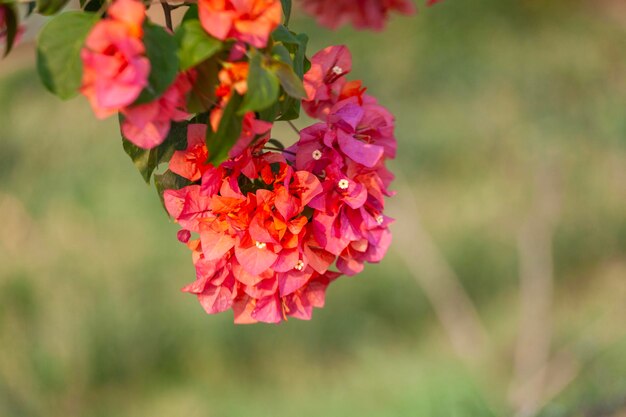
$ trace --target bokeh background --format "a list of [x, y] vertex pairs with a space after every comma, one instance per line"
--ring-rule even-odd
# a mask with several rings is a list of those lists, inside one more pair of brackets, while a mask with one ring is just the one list
[[337, 281], [329, 290], [325, 309], [316, 311], [312, 322], [290, 321], [279, 326], [233, 326], [231, 313], [207, 317], [194, 298], [178, 291], [195, 277], [187, 249], [175, 240], [176, 226], [167, 219], [153, 188], [145, 185], [121, 147], [115, 119], [97, 121], [82, 97], [63, 103], [45, 91], [36, 78], [32, 43], [27, 41], [0, 64], [0, 417], [58, 417], [401, 416], [614, 416], [626, 416], [626, 4], [621, 0], [446, 0], [412, 18], [393, 18], [385, 33], [322, 30], [302, 14], [295, 17], [291, 28], [311, 34], [310, 52], [331, 44], [345, 43], [354, 51], [354, 73], [397, 117], [398, 157], [394, 164], [398, 194], [388, 210], [396, 217], [395, 243], [383, 264], [368, 266], [362, 275]]

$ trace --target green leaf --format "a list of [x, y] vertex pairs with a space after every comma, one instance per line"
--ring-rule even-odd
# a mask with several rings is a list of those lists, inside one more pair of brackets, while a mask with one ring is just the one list
[[280, 101], [280, 116], [277, 120], [281, 121], [294, 120], [298, 119], [300, 117], [300, 113], [301, 101], [287, 96], [284, 101]]
[[310, 68], [310, 63], [306, 57], [306, 52], [307, 46], [309, 39], [306, 34], [301, 33], [296, 36], [299, 42], [297, 50], [295, 51], [294, 62], [294, 70], [298, 76], [302, 79], [304, 75]]
[[12, 4], [0, 4], [0, 8], [5, 10], [5, 15], [5, 42], [4, 55], [2, 56], [7, 56], [12, 49], [16, 38], [19, 26], [19, 16], [14, 5]]
[[249, 66], [248, 82], [248, 89], [241, 107], [238, 114], [242, 115], [249, 111], [260, 111], [269, 107], [277, 101], [279, 93], [279, 80], [275, 74], [266, 67], [263, 62], [265, 56], [257, 52], [253, 51]]
[[143, 40], [146, 50], [146, 54], [150, 62], [151, 68], [150, 74], [148, 78], [148, 85], [141, 93], [135, 104], [140, 104], [153, 101], [161, 96], [173, 82], [177, 76], [179, 64], [179, 59], [177, 53], [178, 46], [175, 38], [162, 27], [146, 21], [143, 28], [144, 32]]
[[82, 79], [82, 64], [80, 53], [88, 33], [99, 18], [97, 14], [73, 11], [58, 15], [48, 22], [39, 35], [37, 49], [37, 67], [38, 73], [45, 87], [62, 99], [68, 99], [78, 94]]
[[201, 113], [213, 108], [215, 101], [215, 91], [218, 84], [218, 75], [220, 67], [217, 57], [213, 57], [196, 66], [196, 78], [189, 96], [188, 103], [188, 111], [191, 113]]
[[292, 7], [292, 0], [281, 0], [281, 1], [283, 12], [285, 19], [285, 26], [288, 26], [290, 19]]
[[272, 34], [272, 38], [275, 42], [279, 42], [283, 44], [291, 54], [294, 65], [294, 70], [298, 76], [302, 79], [304, 74], [310, 67], [310, 63], [306, 58], [306, 50], [308, 42], [308, 36], [305, 34], [296, 34], [288, 30], [285, 26], [281, 25], [276, 28]]
[[178, 55], [180, 60], [180, 69], [184, 71], [197, 65], [214, 55], [222, 49], [222, 42], [217, 39], [210, 36], [202, 27], [198, 20], [190, 20], [183, 23], [177, 30], [175, 36], [179, 45]]
[[293, 61], [292, 57], [289, 51], [283, 44], [278, 43], [273, 46], [272, 50], [272, 54], [275, 59], [291, 65]]
[[177, 190], [182, 188], [191, 184], [191, 181], [176, 174], [169, 170], [168, 170], [161, 175], [154, 175], [154, 181], [156, 189], [164, 209], [167, 211], [165, 208], [164, 198], [163, 195], [166, 190]]
[[272, 138], [267, 142], [269, 143], [276, 147], [277, 149], [284, 150], [285, 148], [284, 144], [278, 140], [276, 139]]
[[91, 12], [99, 12], [101, 9], [105, 0], [81, 0], [80, 3], [81, 8], [86, 11]]
[[238, 115], [237, 111], [242, 101], [242, 97], [234, 92], [223, 112], [220, 123], [215, 133], [210, 126], [207, 130], [207, 138], [206, 142], [209, 154], [208, 162], [212, 163], [216, 166], [228, 158], [228, 153], [241, 134], [243, 120], [243, 116]]
[[184, 22], [192, 20], [199, 20], [198, 4], [189, 4], [189, 6], [183, 17], [182, 22]]
[[271, 65], [271, 70], [278, 78], [282, 87], [289, 96], [299, 99], [303, 99], [307, 97], [302, 80], [298, 77], [291, 66], [281, 61], [274, 61]]
[[[187, 146], [187, 128], [188, 122], [173, 122], [167, 137], [161, 145], [151, 149], [145, 149], [138, 147], [128, 140], [123, 137], [123, 147], [125, 151], [130, 157], [145, 182], [149, 183], [152, 174], [161, 163], [169, 161], [176, 150], [184, 150]], [[120, 124], [123, 120], [123, 116], [120, 114]]]
[[55, 14], [63, 8], [67, 4], [69, 0], [36, 0], [37, 8], [37, 13], [48, 16]]
[[287, 27], [283, 25], [279, 25], [272, 33], [272, 39], [276, 42], [281, 42], [285, 44], [298, 45], [299, 41], [293, 32], [290, 31]]
[[[285, 91], [290, 96], [282, 96], [274, 109], [273, 117], [279, 115], [278, 120], [293, 120], [299, 118], [300, 112], [300, 99], [306, 97], [306, 92], [304, 89], [301, 79], [291, 65], [296, 66], [294, 60], [298, 62], [299, 71], [302, 72], [304, 68], [304, 55], [302, 52], [306, 47], [306, 39], [300, 40], [294, 35], [287, 31], [287, 34], [281, 37], [293, 43], [275, 43], [272, 49], [273, 60], [273, 68]], [[265, 119], [273, 114], [267, 113], [262, 113], [263, 120], [268, 120], [273, 121], [276, 119]]]

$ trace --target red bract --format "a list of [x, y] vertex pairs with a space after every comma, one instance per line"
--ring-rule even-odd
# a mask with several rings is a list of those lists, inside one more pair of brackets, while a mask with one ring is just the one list
[[169, 169], [173, 172], [191, 181], [197, 181], [203, 176], [201, 175], [212, 167], [206, 164], [208, 156], [208, 151], [205, 142], [207, 125], [201, 124], [189, 124], [187, 136], [187, 149], [184, 151], [175, 151], [169, 163]]
[[102, 20], [96, 24], [86, 39], [85, 46], [81, 53], [83, 64], [83, 75], [81, 91], [88, 99], [97, 117], [104, 118], [113, 114], [134, 102], [147, 84], [150, 70], [150, 63], [145, 56], [145, 48], [141, 40], [142, 34], [142, 24], [145, 17], [145, 6], [138, 0], [116, 0], [108, 10], [108, 18]]
[[141, 148], [149, 149], [159, 145], [164, 141], [170, 129], [171, 121], [183, 121], [189, 116], [186, 110], [186, 95], [191, 89], [195, 76], [193, 72], [179, 74], [175, 81], [161, 97], [152, 102], [123, 108], [120, 112], [125, 116], [122, 125], [122, 132], [126, 138]]
[[199, 0], [198, 5], [200, 21], [204, 29], [211, 35], [221, 40], [231, 38], [245, 42], [257, 48], [262, 48], [266, 46], [270, 34], [280, 23], [282, 16], [282, 9], [280, 0]]
[[407, 15], [415, 13], [415, 7], [412, 0], [304, 0], [303, 6], [306, 11], [316, 17], [319, 24], [334, 29], [345, 24], [350, 23], [358, 29], [366, 29], [383, 30], [390, 11], [395, 11]]

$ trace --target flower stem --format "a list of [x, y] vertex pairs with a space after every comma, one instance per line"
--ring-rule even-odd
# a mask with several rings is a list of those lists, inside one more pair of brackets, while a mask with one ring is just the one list
[[295, 132], [299, 135], [300, 135], [300, 131], [289, 119], [287, 122]]
[[290, 151], [283, 149], [282, 149], [275, 147], [271, 147], [265, 146], [263, 149], [265, 150], [276, 151], [296, 156], [295, 152]]
[[171, 31], [173, 31], [173, 26], [171, 13], [172, 7], [165, 0], [161, 0], [161, 3], [163, 10], [165, 18], [166, 27]]

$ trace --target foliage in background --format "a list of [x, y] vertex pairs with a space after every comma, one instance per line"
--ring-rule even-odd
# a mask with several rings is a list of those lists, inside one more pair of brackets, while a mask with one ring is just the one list
[[[338, 283], [326, 309], [311, 323], [290, 322], [276, 328], [234, 328], [227, 316], [208, 322], [190, 300], [170, 295], [194, 276], [186, 254], [175, 245], [162, 245], [177, 232], [154, 207], [153, 190], [127, 178], [135, 173], [111, 138], [118, 133], [114, 121], [67, 126], [66, 119], [91, 117], [81, 102], [61, 106], [37, 85], [34, 70], [0, 71], [0, 214], [9, 219], [0, 232], [0, 414], [11, 416], [157, 416], [338, 415], [392, 416], [509, 415], [506, 397], [516, 322], [517, 274], [516, 231], [529, 206], [533, 174], [544, 155], [556, 155], [561, 170], [563, 207], [555, 237], [555, 350], [569, 348], [584, 364], [575, 381], [541, 412], [545, 417], [616, 416], [624, 409], [626, 341], [622, 335], [626, 241], [625, 194], [626, 145], [623, 26], [613, 2], [484, 1], [444, 3], [413, 21], [392, 21], [389, 34], [414, 41], [389, 45], [383, 38], [346, 29], [335, 35], [318, 33], [310, 46], [314, 51], [340, 37], [366, 65], [353, 73], [381, 94], [399, 119], [398, 134], [403, 150], [394, 166], [404, 173], [416, 195], [422, 220], [467, 288], [495, 338], [498, 351], [471, 370], [456, 361], [427, 302], [397, 255], [408, 248], [393, 247], [389, 259], [357, 278]], [[10, 62], [26, 61], [22, 68], [34, 67], [17, 49]], [[310, 22], [296, 18], [292, 24], [313, 34]]]

